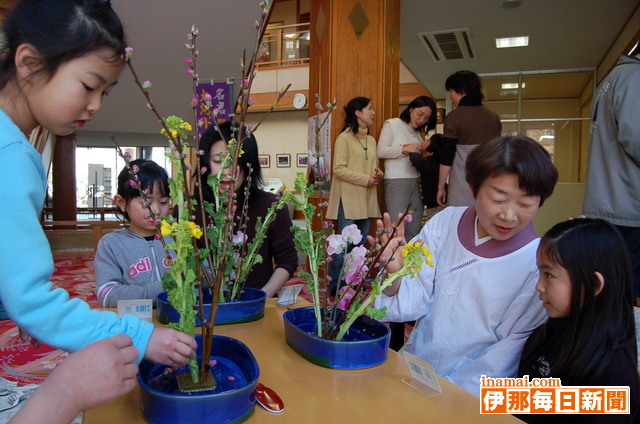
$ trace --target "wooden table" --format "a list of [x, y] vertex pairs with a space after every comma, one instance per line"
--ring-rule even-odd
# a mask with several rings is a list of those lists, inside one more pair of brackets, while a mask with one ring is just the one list
[[[245, 422], [250, 423], [385, 423], [422, 423], [426, 422], [443, 423], [516, 423], [520, 421], [509, 415], [481, 415], [479, 399], [466, 391], [441, 378], [442, 396], [427, 397], [400, 380], [411, 375], [402, 356], [391, 350], [387, 361], [380, 366], [362, 370], [333, 370], [310, 363], [291, 349], [285, 342], [282, 315], [288, 308], [276, 304], [275, 299], [268, 299], [264, 318], [255, 322], [215, 327], [215, 333], [239, 339], [250, 348], [260, 366], [260, 382], [276, 390], [285, 403], [285, 412], [273, 415], [257, 405], [254, 414]], [[139, 387], [113, 402], [85, 413], [85, 424], [146, 423], [140, 412]], [[308, 304], [302, 300], [293, 307]]]

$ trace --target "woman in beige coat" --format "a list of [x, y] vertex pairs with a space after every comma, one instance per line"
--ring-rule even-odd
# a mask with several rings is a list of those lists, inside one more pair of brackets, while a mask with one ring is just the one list
[[[363, 97], [356, 97], [349, 101], [345, 109], [346, 115], [343, 130], [336, 140], [334, 147], [333, 170], [327, 217], [338, 221], [337, 232], [340, 233], [347, 225], [356, 224], [360, 230], [363, 236], [359, 244], [363, 244], [370, 229], [370, 218], [380, 217], [376, 187], [384, 175], [378, 166], [376, 141], [369, 133], [368, 126], [373, 124], [375, 114], [372, 108], [370, 99]], [[330, 286], [333, 291], [337, 290], [337, 285], [344, 258], [344, 254], [335, 254], [330, 264], [329, 274], [331, 278]]]

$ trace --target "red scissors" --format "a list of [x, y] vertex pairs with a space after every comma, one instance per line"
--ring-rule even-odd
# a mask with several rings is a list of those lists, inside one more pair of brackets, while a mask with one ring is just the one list
[[283, 412], [285, 408], [284, 403], [277, 393], [272, 389], [267, 387], [260, 383], [258, 383], [256, 391], [256, 399], [259, 404], [265, 409], [270, 412], [275, 413], [279, 413]]

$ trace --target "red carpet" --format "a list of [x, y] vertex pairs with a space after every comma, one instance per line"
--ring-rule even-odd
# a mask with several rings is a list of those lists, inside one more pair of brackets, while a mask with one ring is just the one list
[[[63, 351], [44, 345], [36, 349], [28, 343], [24, 343], [19, 337], [17, 326], [10, 320], [0, 321], [0, 355], [2, 359], [0, 370], [0, 377], [23, 384], [40, 384], [54, 366], [68, 355]], [[67, 290], [71, 297], [77, 297], [86, 301], [93, 307], [97, 307], [97, 301], [94, 290], [94, 269], [92, 256], [61, 256], [54, 258], [55, 269], [51, 280], [57, 287], [61, 287]]]

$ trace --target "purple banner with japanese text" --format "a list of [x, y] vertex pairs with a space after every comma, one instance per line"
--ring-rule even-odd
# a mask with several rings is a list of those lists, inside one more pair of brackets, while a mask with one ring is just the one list
[[[234, 115], [231, 102], [231, 84], [225, 81], [212, 83], [198, 83], [197, 88], [199, 104], [197, 112], [197, 117], [200, 122], [201, 118], [204, 124], [198, 130], [201, 135], [213, 122], [214, 117], [213, 110], [217, 109], [217, 120], [219, 121], [232, 119]], [[204, 105], [204, 96], [207, 94], [211, 95], [211, 109], [207, 109]]]

